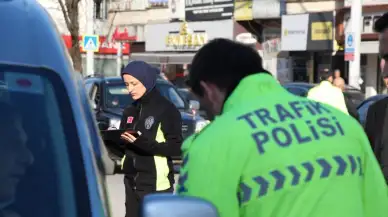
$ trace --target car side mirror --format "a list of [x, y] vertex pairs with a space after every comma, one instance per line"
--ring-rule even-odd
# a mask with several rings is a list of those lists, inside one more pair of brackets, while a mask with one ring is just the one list
[[170, 194], [153, 194], [145, 197], [142, 206], [142, 217], [219, 217], [217, 209], [211, 203], [201, 199], [192, 197], [185, 196], [181, 196]]
[[190, 109], [197, 110], [201, 109], [200, 108], [200, 103], [198, 101], [194, 100], [190, 100], [189, 103]]

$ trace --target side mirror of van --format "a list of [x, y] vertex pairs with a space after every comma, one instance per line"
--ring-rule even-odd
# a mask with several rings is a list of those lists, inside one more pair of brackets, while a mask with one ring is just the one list
[[219, 217], [217, 210], [211, 203], [201, 199], [192, 197], [174, 195], [172, 194], [153, 194], [145, 197], [142, 207], [142, 217]]
[[93, 101], [91, 101], [92, 109], [95, 110], [97, 109], [97, 104]]

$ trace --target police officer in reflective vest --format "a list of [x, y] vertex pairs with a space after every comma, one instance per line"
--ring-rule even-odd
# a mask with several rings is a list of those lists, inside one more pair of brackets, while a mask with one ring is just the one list
[[132, 61], [126, 66], [122, 72], [122, 77], [129, 92], [130, 96], [134, 100], [133, 104], [128, 106], [124, 111], [121, 120], [120, 129], [128, 129], [128, 131], [120, 136], [125, 142], [126, 153], [123, 162], [123, 168], [125, 175], [124, 179], [126, 196], [126, 217], [138, 217], [139, 206], [144, 196], [150, 193], [161, 192], [173, 192], [174, 177], [173, 164], [171, 156], [180, 156], [180, 150], [182, 142], [181, 123], [181, 116], [175, 105], [161, 95], [155, 86], [158, 72], [157, 69], [142, 61]]
[[183, 160], [178, 189], [179, 194], [203, 198], [213, 203], [216, 207], [221, 217], [304, 217], [382, 217], [387, 216], [388, 193], [386, 183], [363, 129], [355, 119], [334, 107], [291, 94], [280, 85], [262, 66], [262, 60], [257, 51], [244, 45], [225, 39], [214, 39], [197, 52], [192, 63], [188, 83], [196, 94], [208, 102], [217, 118], [198, 134], [187, 139], [183, 145]]

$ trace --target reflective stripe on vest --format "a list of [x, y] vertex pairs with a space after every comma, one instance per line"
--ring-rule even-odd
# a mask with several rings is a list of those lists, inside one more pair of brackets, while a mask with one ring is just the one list
[[[157, 175], [156, 184], [156, 191], [161, 191], [169, 189], [171, 186], [168, 177], [170, 170], [168, 164], [167, 158], [162, 156], [154, 156], [155, 166]], [[159, 124], [157, 132], [156, 139], [155, 139], [158, 143], [162, 143], [166, 141], [163, 133], [161, 129], [161, 124]]]
[[[171, 187], [169, 178], [168, 177], [170, 170], [168, 164], [167, 158], [162, 156], [154, 156], [154, 159], [156, 171], [156, 191], [161, 191], [169, 189]], [[159, 124], [155, 140], [159, 143], [165, 142], [165, 138], [163, 133], [161, 129], [161, 125]], [[121, 168], [123, 171], [123, 169], [126, 156], [125, 154], [121, 161]]]

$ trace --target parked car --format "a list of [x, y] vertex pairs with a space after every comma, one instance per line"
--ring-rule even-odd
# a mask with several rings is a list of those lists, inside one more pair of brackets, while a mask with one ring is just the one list
[[379, 94], [374, 96], [373, 96], [366, 99], [357, 107], [357, 110], [359, 114], [360, 122], [364, 127], [368, 110], [371, 105], [377, 101], [382, 99], [388, 97], [388, 95], [386, 94]]
[[[124, 109], [133, 102], [132, 98], [129, 95], [126, 86], [120, 77], [88, 76], [85, 80], [85, 85], [91, 101], [92, 106], [94, 110], [100, 130], [105, 130], [109, 128], [119, 128], [121, 116]], [[185, 100], [181, 96], [178, 92], [176, 87], [163, 79], [157, 78], [156, 87], [162, 95], [172, 102], [176, 106], [180, 112], [182, 117], [182, 134], [183, 138], [186, 138], [194, 133], [198, 132], [208, 124], [208, 121], [197, 114], [193, 114], [190, 107], [194, 107], [197, 105], [191, 105]], [[115, 159], [121, 159], [123, 154], [121, 149], [118, 150], [116, 147], [108, 147]], [[180, 159], [180, 156], [176, 156], [172, 159]], [[192, 100], [192, 104], [199, 103]]]
[[[286, 88], [289, 92], [294, 94], [300, 96], [306, 97], [308, 93], [309, 90], [317, 85], [317, 84], [298, 82], [293, 82], [289, 83], [283, 84], [283, 87]], [[357, 106], [361, 104], [361, 102], [365, 99], [365, 95], [359, 90], [353, 87], [346, 85], [344, 95], [350, 98], [351, 101]]]
[[[203, 109], [201, 109], [201, 104], [200, 106], [199, 100], [189, 89], [185, 88], [178, 88], [178, 91], [179, 93], [187, 103], [188, 101], [190, 105], [192, 105], [191, 110], [192, 108], [193, 113], [197, 113], [202, 117], [205, 119], [208, 119], [208, 115], [206, 111]], [[198, 104], [195, 103], [198, 102]]]

